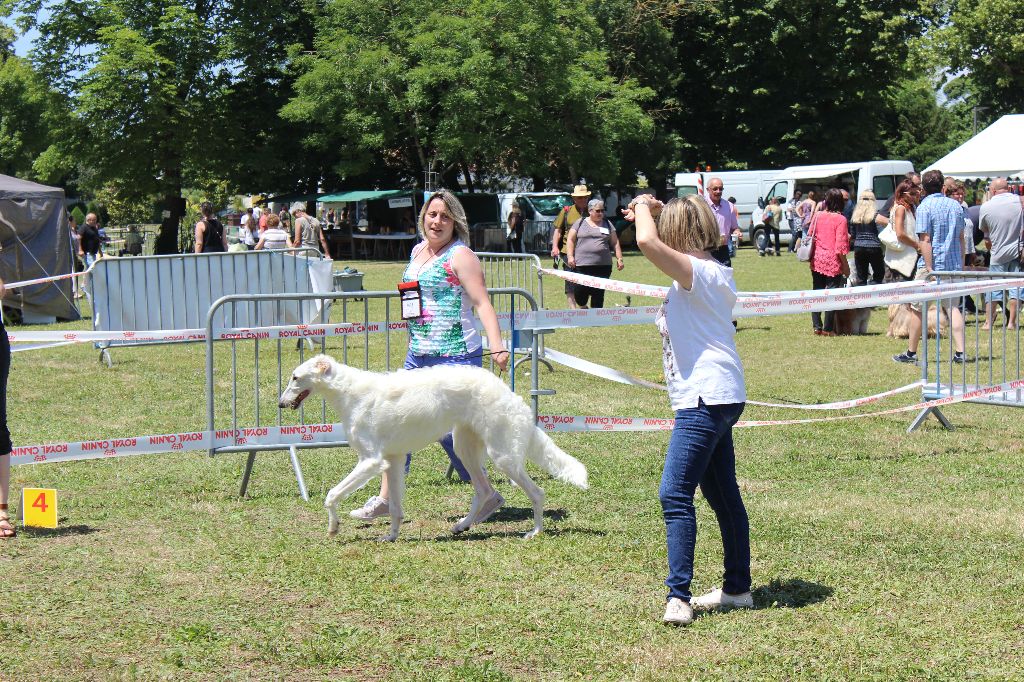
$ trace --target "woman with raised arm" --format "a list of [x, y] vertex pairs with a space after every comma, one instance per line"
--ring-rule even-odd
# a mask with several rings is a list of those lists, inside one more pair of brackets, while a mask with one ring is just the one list
[[[662, 340], [664, 373], [675, 420], [668, 447], [659, 493], [666, 526], [668, 555], [667, 600], [664, 623], [684, 626], [693, 620], [693, 609], [752, 608], [748, 519], [736, 479], [732, 429], [746, 406], [744, 371], [736, 349], [732, 313], [737, 297], [732, 269], [717, 262], [709, 253], [718, 247], [720, 239], [718, 225], [705, 199], [695, 195], [671, 200], [664, 206], [650, 195], [639, 196], [630, 204], [626, 219], [635, 219], [637, 243], [646, 258], [673, 281], [656, 322]], [[691, 596], [696, 530], [694, 495], [698, 485], [718, 519], [724, 550], [723, 586], [693, 600]]]

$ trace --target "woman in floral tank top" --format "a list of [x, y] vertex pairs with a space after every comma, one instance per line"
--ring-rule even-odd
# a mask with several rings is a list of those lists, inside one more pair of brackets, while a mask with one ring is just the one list
[[[510, 356], [504, 347], [497, 318], [488, 296], [480, 260], [466, 244], [469, 240], [468, 223], [464, 209], [454, 195], [447, 191], [439, 191], [430, 196], [420, 213], [419, 230], [424, 240], [413, 249], [412, 256], [403, 276], [403, 283], [419, 282], [422, 316], [408, 320], [410, 343], [404, 370], [447, 364], [482, 366], [483, 353], [481, 339], [473, 320], [473, 307], [483, 325], [492, 358], [502, 371], [507, 368]], [[369, 499], [363, 507], [349, 512], [352, 517], [365, 521], [388, 515], [388, 475], [385, 471], [380, 494]], [[483, 521], [504, 504], [504, 498], [492, 487], [484, 472], [482, 500], [475, 524]], [[469, 481], [470, 477], [453, 450], [453, 437], [449, 433], [440, 442], [463, 481]], [[410, 455], [405, 463], [408, 470]]]

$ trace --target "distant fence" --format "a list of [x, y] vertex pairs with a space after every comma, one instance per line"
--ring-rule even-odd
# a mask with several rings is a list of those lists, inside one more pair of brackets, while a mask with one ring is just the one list
[[[99, 331], [139, 331], [193, 329], [203, 327], [210, 306], [221, 297], [234, 294], [297, 293], [327, 292], [333, 289], [330, 261], [323, 261], [316, 249], [292, 249], [225, 253], [191, 254], [100, 259], [96, 263], [86, 285], [93, 307], [93, 329]], [[318, 312], [313, 305], [294, 302], [289, 305], [235, 310], [232, 320], [216, 319], [219, 326], [245, 326], [259, 319], [265, 323], [294, 324], [312, 321]], [[142, 345], [138, 342], [127, 340], [102, 343], [103, 359], [110, 363], [106, 348], [112, 345]]]
[[[1019, 327], [1006, 328], [1006, 303], [1018, 294], [1013, 289], [968, 297], [959, 297], [943, 303], [939, 299], [922, 303], [922, 316], [941, 333], [928, 337], [928, 324], [922, 324], [922, 341], [919, 351], [923, 385], [922, 395], [925, 400], [934, 400], [967, 394], [987, 386], [995, 386], [1024, 378], [1021, 331]], [[1022, 273], [995, 273], [988, 271], [936, 271], [931, 274], [938, 284], [960, 283], [983, 280], [1020, 278]], [[977, 403], [1017, 407], [1024, 407], [1024, 393], [1018, 389], [1004, 392], [990, 393], [968, 400]], [[956, 344], [948, 311], [950, 307], [958, 307], [964, 316], [963, 342], [965, 361], [960, 363], [954, 359]], [[917, 429], [928, 415], [933, 414], [948, 430], [954, 427], [937, 406], [923, 409], [909, 426], [908, 431]], [[991, 329], [984, 329], [986, 303], [994, 296], [1002, 299], [1002, 312], [997, 311]]]

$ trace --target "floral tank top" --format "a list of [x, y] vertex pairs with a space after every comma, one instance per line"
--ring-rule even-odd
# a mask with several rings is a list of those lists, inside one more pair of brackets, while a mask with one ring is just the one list
[[457, 249], [469, 247], [457, 239], [441, 256], [424, 268], [412, 263], [420, 249], [414, 249], [412, 258], [403, 276], [403, 282], [419, 281], [421, 293], [422, 316], [408, 321], [410, 337], [409, 351], [415, 355], [448, 357], [478, 352], [482, 348], [481, 339], [474, 323], [471, 304], [452, 265], [452, 257]]

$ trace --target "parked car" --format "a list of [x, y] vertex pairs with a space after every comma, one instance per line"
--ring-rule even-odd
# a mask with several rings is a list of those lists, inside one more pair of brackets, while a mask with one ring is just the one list
[[565, 192], [524, 192], [520, 193], [504, 193], [498, 195], [500, 203], [500, 214], [503, 226], [507, 226], [507, 222], [513, 202], [518, 201], [524, 220], [523, 246], [527, 252], [545, 255], [550, 253], [553, 223], [561, 209], [572, 204], [571, 196]]

